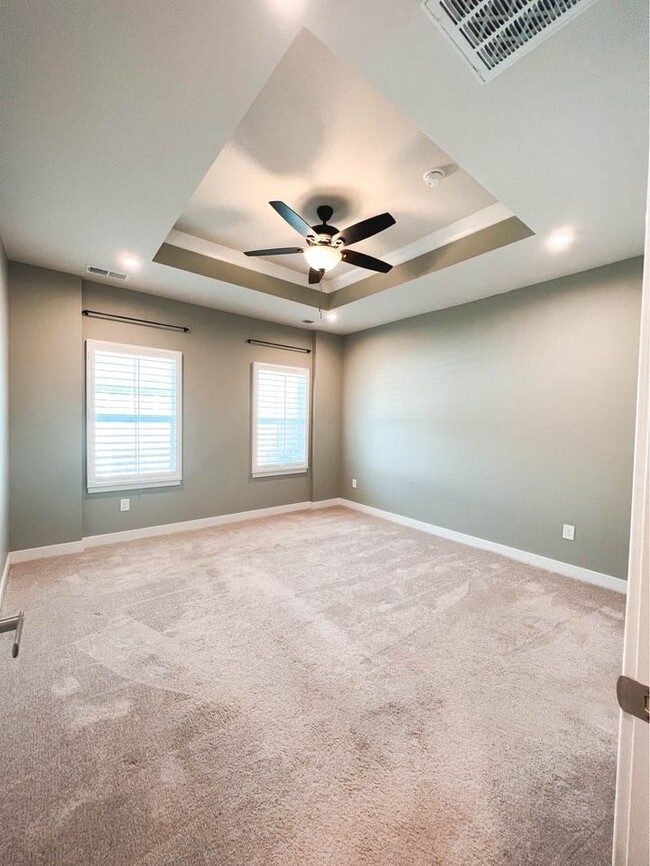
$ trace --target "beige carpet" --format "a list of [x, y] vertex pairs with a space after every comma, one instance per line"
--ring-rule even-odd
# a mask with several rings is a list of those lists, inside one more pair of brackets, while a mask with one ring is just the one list
[[23, 564], [12, 569], [3, 610], [25, 609], [26, 622], [20, 658], [12, 663], [9, 636], [0, 637], [0, 862], [5, 866], [28, 864], [139, 866], [316, 866], [484, 866], [606, 866], [610, 863], [617, 713], [614, 689], [621, 658], [624, 597], [337, 507], [91, 550], [83, 554]]

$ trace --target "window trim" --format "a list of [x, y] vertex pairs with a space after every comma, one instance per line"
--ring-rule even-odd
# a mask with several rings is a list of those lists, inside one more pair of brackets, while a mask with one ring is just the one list
[[[107, 341], [86, 339], [86, 367], [85, 386], [86, 420], [85, 442], [86, 450], [86, 489], [89, 494], [107, 492], [162, 488], [181, 485], [183, 481], [183, 355], [180, 351]], [[145, 481], [136, 481], [124, 479], [108, 482], [93, 482], [93, 471], [95, 452], [95, 415], [93, 402], [90, 398], [94, 390], [95, 354], [98, 350], [111, 351], [124, 354], [136, 354], [148, 357], [160, 358], [162, 356], [173, 357], [177, 363], [176, 409], [177, 428], [177, 471], [172, 475]]]
[[[291, 475], [306, 474], [309, 470], [310, 448], [311, 393], [311, 371], [309, 367], [272, 364], [254, 361], [251, 366], [251, 477], [256, 478]], [[257, 419], [257, 405], [258, 401], [257, 388], [257, 373], [258, 369], [265, 369], [290, 373], [298, 371], [305, 374], [307, 397], [307, 401], [305, 417], [305, 462], [301, 464], [287, 464], [270, 467], [258, 467], [256, 461], [258, 424]]]

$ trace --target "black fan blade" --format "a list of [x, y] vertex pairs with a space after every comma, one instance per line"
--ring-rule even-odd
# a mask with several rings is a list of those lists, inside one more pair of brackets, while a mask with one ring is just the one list
[[309, 284], [318, 284], [322, 279], [325, 270], [320, 269], [316, 269], [310, 268], [309, 273]]
[[259, 256], [282, 255], [300, 253], [304, 252], [302, 248], [290, 247], [292, 248], [280, 248], [245, 251], [243, 255], [250, 256]]
[[341, 231], [333, 237], [333, 241], [342, 240], [346, 246], [354, 244], [372, 236], [384, 230], [393, 225], [396, 221], [390, 213], [387, 212], [365, 220], [364, 220]]
[[273, 201], [268, 202], [284, 220], [290, 225], [300, 234], [306, 237], [308, 235], [314, 235], [313, 229], [303, 218], [282, 201]]
[[393, 266], [374, 257], [352, 250], [342, 250], [342, 259], [347, 263], [367, 269], [379, 272], [386, 273], [390, 271]]

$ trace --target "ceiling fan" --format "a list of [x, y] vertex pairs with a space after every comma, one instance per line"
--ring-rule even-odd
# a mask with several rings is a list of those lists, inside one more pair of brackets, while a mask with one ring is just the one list
[[321, 223], [312, 227], [298, 214], [282, 201], [268, 202], [283, 219], [306, 239], [307, 248], [291, 247], [245, 251], [245, 256], [267, 256], [303, 253], [309, 265], [309, 284], [319, 284], [324, 274], [337, 265], [340, 261], [377, 272], [386, 273], [392, 269], [392, 265], [374, 257], [347, 248], [388, 228], [396, 222], [390, 213], [384, 213], [357, 223], [341, 231], [327, 223], [333, 215], [333, 209], [327, 205], [322, 205], [317, 208], [317, 213]]

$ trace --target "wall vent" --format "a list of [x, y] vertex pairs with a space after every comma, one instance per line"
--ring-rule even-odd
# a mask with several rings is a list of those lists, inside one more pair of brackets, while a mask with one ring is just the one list
[[91, 274], [125, 281], [128, 275], [124, 273], [89, 265], [87, 265], [86, 271]]
[[593, 4], [596, 0], [421, 0], [422, 9], [450, 39], [470, 64], [474, 71], [483, 82], [487, 82], [524, 55], [581, 12]]

